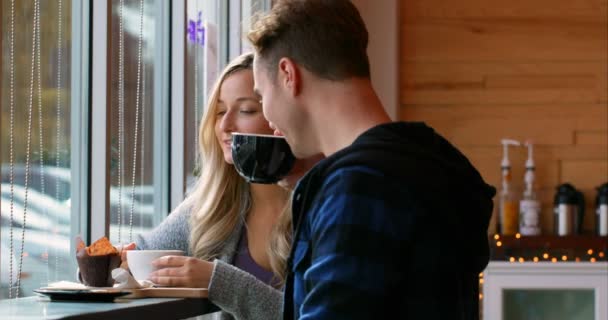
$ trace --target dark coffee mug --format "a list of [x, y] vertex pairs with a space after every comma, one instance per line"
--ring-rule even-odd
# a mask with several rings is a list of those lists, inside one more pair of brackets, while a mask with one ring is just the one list
[[232, 146], [231, 148], [234, 165], [238, 173], [249, 182], [267, 184], [276, 183], [288, 174], [294, 165], [295, 157], [292, 152], [284, 137], [278, 136], [254, 134], [232, 133]]

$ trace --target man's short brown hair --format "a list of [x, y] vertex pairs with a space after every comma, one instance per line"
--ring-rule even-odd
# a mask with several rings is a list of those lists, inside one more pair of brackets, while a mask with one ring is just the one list
[[[280, 58], [288, 57], [317, 76], [331, 80], [341, 80], [352, 77], [370, 78], [369, 61], [367, 55], [368, 35], [365, 25], [356, 7], [349, 0], [280, 0], [275, 4], [270, 12], [257, 20], [249, 33], [248, 37], [261, 60], [271, 70], [276, 67]], [[270, 74], [274, 79], [275, 73]]]

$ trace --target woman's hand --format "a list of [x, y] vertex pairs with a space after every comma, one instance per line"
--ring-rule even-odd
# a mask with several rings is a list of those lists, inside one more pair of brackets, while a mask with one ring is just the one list
[[124, 269], [129, 270], [127, 260], [127, 251], [136, 249], [136, 244], [133, 242], [123, 246], [118, 246], [117, 249], [119, 251], [121, 258], [121, 263], [120, 267]]
[[207, 261], [191, 257], [179, 256], [166, 256], [155, 260], [151, 263], [154, 267], [160, 269], [149, 275], [149, 280], [161, 286], [176, 287], [207, 288], [209, 284], [214, 265], [212, 262]]

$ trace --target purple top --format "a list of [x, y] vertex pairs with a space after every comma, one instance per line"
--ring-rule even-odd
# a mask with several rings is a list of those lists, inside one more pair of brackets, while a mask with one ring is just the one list
[[248, 248], [248, 244], [247, 233], [243, 232], [239, 241], [235, 258], [234, 259], [234, 265], [240, 269], [246, 271], [254, 276], [261, 281], [265, 283], [274, 287], [278, 287], [278, 280], [274, 276], [273, 272], [268, 271], [263, 268], [255, 262], [255, 261], [251, 256]]

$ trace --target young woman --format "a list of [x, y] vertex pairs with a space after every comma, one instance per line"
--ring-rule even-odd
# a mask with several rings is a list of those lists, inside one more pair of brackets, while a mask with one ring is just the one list
[[289, 191], [277, 185], [250, 184], [238, 175], [233, 166], [230, 143], [232, 132], [274, 134], [263, 114], [259, 96], [253, 91], [252, 54], [246, 54], [237, 58], [226, 67], [213, 89], [203, 119], [199, 135], [202, 172], [193, 190], [184, 201], [164, 222], [151, 232], [138, 237], [135, 243], [137, 249], [180, 249], [188, 252], [188, 257], [170, 257], [157, 260], [156, 265], [161, 268], [150, 277], [151, 281], [161, 285], [184, 287], [208, 287], [210, 301], [222, 309], [221, 319], [272, 319], [281, 317], [282, 307], [282, 285], [286, 259], [289, 252], [291, 231], [291, 214], [289, 208]]

